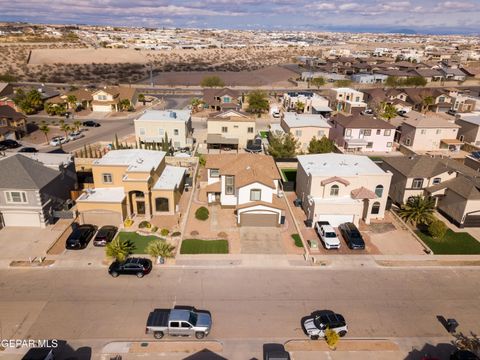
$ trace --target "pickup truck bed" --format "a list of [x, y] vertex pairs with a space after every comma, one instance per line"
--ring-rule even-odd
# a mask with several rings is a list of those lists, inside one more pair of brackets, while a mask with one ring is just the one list
[[147, 320], [147, 327], [167, 327], [170, 313], [170, 310], [166, 309], [155, 309], [154, 311], [150, 312], [150, 313]]

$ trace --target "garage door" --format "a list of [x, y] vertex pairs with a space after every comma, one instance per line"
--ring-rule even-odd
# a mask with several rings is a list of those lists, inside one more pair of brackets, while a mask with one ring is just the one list
[[477, 212], [475, 215], [467, 215], [465, 218], [463, 226], [466, 227], [480, 227], [480, 216]]
[[94, 105], [92, 110], [96, 112], [108, 112], [112, 111], [112, 107], [109, 105]]
[[257, 226], [266, 227], [274, 227], [278, 225], [278, 221], [279, 217], [278, 214], [268, 214], [246, 213], [242, 213], [240, 216], [240, 226], [252, 226], [259, 227]]
[[34, 227], [41, 227], [40, 214], [38, 213], [27, 213], [11, 212], [6, 213], [2, 213], [3, 220], [6, 227], [9, 226]]
[[353, 222], [354, 218], [354, 215], [350, 215], [340, 214], [338, 215], [320, 215], [318, 221], [328, 221], [332, 226], [337, 227], [341, 224], [344, 223], [349, 222]]
[[83, 224], [91, 224], [99, 226], [110, 225], [118, 226], [123, 220], [120, 213], [114, 212], [96, 212], [82, 212], [80, 215]]

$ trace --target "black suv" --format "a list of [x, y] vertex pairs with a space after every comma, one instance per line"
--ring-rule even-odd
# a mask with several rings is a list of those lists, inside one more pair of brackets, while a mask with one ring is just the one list
[[361, 250], [365, 249], [365, 243], [359, 231], [356, 226], [352, 223], [344, 223], [339, 226], [339, 229], [347, 245], [350, 249], [357, 250]]
[[96, 227], [92, 225], [84, 224], [86, 225], [81, 225], [75, 228], [70, 236], [66, 239], [66, 249], [82, 249], [86, 247], [92, 238], [96, 231]]
[[96, 235], [94, 239], [93, 245], [96, 246], [106, 246], [106, 244], [112, 241], [118, 229], [114, 226], [102, 226]]
[[151, 272], [152, 268], [152, 264], [151, 260], [144, 258], [127, 258], [124, 262], [114, 261], [110, 266], [108, 270], [109, 274], [113, 277], [117, 277], [121, 274], [131, 275], [135, 275], [140, 278], [147, 274]]
[[90, 120], [83, 122], [83, 126], [88, 127], [99, 127], [102, 126], [98, 123], [94, 121]]

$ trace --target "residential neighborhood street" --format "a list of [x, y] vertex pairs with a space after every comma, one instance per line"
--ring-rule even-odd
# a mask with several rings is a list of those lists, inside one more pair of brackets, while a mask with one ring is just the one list
[[[353, 269], [338, 269], [332, 270], [320, 268], [304, 269], [203, 269], [197, 268], [157, 269], [143, 279], [124, 277], [114, 279], [108, 276], [106, 269], [53, 269], [12, 270], [0, 271], [0, 305], [1, 333], [4, 338], [65, 339], [79, 346], [92, 346], [93, 358], [99, 355], [102, 347], [111, 341], [154, 340], [151, 336], [145, 334], [145, 322], [149, 312], [155, 308], [168, 308], [178, 305], [189, 305], [212, 312], [213, 330], [208, 339], [219, 339], [227, 352], [229, 344], [256, 342], [261, 339], [272, 342], [284, 342], [290, 339], [306, 339], [300, 324], [301, 318], [316, 310], [331, 309], [344, 315], [350, 328], [346, 338], [392, 338], [396, 339], [415, 338], [418, 343], [449, 336], [436, 317], [454, 318], [460, 323], [459, 331], [479, 333], [480, 314], [477, 309], [480, 296], [480, 280], [478, 270], [466, 268], [396, 269], [363, 269], [361, 273]], [[235, 358], [261, 357], [260, 347], [258, 352]]]

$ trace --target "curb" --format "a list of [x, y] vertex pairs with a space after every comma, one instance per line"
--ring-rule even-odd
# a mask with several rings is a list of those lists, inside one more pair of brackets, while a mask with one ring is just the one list
[[[335, 351], [342, 351], [400, 351], [399, 345], [394, 341], [386, 339], [367, 339], [363, 338], [355, 339], [341, 339], [338, 342]], [[285, 349], [290, 352], [295, 351], [333, 351], [329, 347], [326, 342], [321, 340], [290, 340], [285, 343]]]
[[183, 341], [173, 340], [153, 341], [147, 340], [149, 341], [114, 342], [110, 342], [103, 347], [101, 351], [102, 354], [128, 354], [126, 353], [135, 354], [162, 353], [195, 353], [207, 350], [218, 353], [223, 351], [223, 343], [217, 340], [207, 340], [203, 341], [193, 340], [187, 340]]

